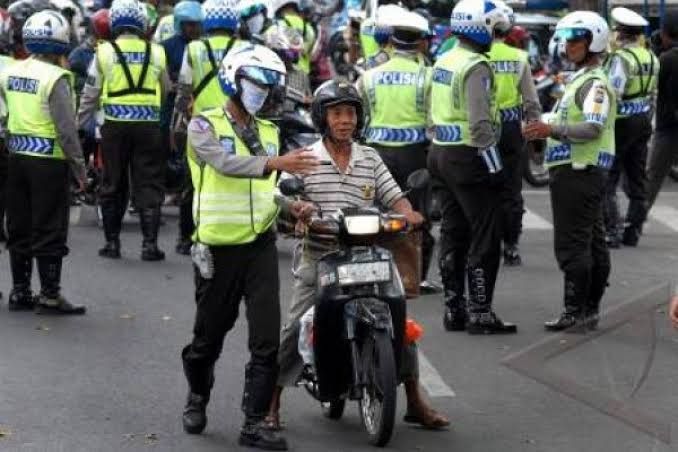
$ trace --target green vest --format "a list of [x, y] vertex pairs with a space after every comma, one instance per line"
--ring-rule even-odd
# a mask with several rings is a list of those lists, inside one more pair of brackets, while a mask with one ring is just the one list
[[527, 53], [519, 49], [510, 46], [502, 42], [494, 42], [489, 53], [490, 64], [494, 72], [494, 78], [496, 89], [496, 102], [502, 122], [520, 121], [522, 117], [522, 95], [520, 89], [520, 82], [523, 69], [528, 63]]
[[[278, 209], [274, 201], [274, 194], [276, 183], [276, 174], [272, 173], [269, 177], [260, 179], [226, 176], [218, 172], [211, 166], [199, 160], [189, 141], [187, 152], [192, 181], [195, 190], [193, 204], [194, 221], [196, 226], [193, 241], [215, 246], [245, 244], [254, 241], [258, 235], [268, 230], [277, 217]], [[222, 107], [205, 111], [200, 114], [212, 125], [225, 152], [237, 156], [251, 156], [246, 147], [236, 135]], [[270, 122], [257, 119], [257, 125], [262, 146], [271, 157], [277, 155], [279, 150], [278, 128]]]
[[656, 91], [659, 68], [659, 62], [655, 55], [650, 51], [638, 45], [637, 47], [627, 48], [617, 50], [614, 55], [621, 57], [629, 70], [623, 96], [618, 102], [617, 107], [617, 117], [620, 118], [641, 114], [646, 114], [650, 112], [652, 105], [652, 94]]
[[[431, 98], [432, 100], [431, 115], [435, 130], [433, 142], [439, 145], [470, 145], [471, 141], [465, 85], [465, 81], [470, 70], [478, 64], [490, 64], [484, 55], [473, 52], [461, 46], [456, 46], [437, 61], [433, 68]], [[497, 117], [493, 98], [491, 108], [493, 118]], [[492, 79], [490, 83], [494, 84]]]
[[218, 72], [220, 63], [224, 57], [238, 42], [236, 38], [225, 36], [213, 36], [200, 40], [195, 40], [189, 43], [188, 48], [192, 71], [193, 95], [193, 114], [206, 110], [223, 106], [227, 98], [222, 89], [216, 76]]
[[7, 147], [9, 151], [42, 158], [65, 159], [64, 151], [58, 141], [57, 131], [49, 110], [49, 97], [56, 82], [66, 75], [72, 90], [73, 78], [70, 72], [60, 67], [30, 57], [9, 66], [0, 73], [0, 83], [5, 94], [9, 115], [7, 125], [8, 134]]
[[153, 37], [153, 41], [159, 44], [167, 39], [171, 38], [175, 34], [174, 27], [174, 18], [172, 14], [164, 16], [158, 21], [158, 25], [154, 33]]
[[374, 37], [375, 27], [374, 21], [368, 19], [361, 24], [360, 35], [360, 41], [363, 54], [365, 60], [368, 60], [376, 55], [380, 50], [380, 45], [376, 41]]
[[388, 146], [402, 146], [415, 143], [422, 143], [426, 141], [427, 112], [427, 96], [430, 89], [431, 79], [431, 70], [417, 61], [396, 53], [388, 62], [366, 72], [363, 77], [363, 86], [368, 98], [370, 121], [366, 131], [366, 143]]
[[[101, 100], [106, 120], [119, 121], [159, 121], [161, 101], [161, 77], [166, 68], [166, 60], [163, 48], [158, 45], [136, 38], [119, 38], [113, 42], [101, 42], [97, 48], [97, 59], [103, 78], [103, 88]], [[114, 42], [118, 46], [117, 50], [114, 46]]]
[[296, 65], [298, 69], [302, 71], [306, 74], [310, 74], [311, 65], [310, 56], [315, 40], [315, 33], [312, 27], [300, 16], [293, 14], [285, 15], [282, 20], [287, 26], [299, 31], [303, 39], [304, 45], [303, 51]]
[[[616, 100], [614, 90], [608, 84], [607, 91], [611, 101], [609, 115], [605, 123], [602, 134], [596, 139], [586, 142], [571, 142], [565, 143], [549, 138], [547, 142], [547, 147], [545, 157], [546, 167], [552, 167], [569, 164], [576, 169], [582, 169], [588, 166], [596, 166], [608, 169], [612, 166], [615, 154], [615, 139], [614, 128], [616, 116]], [[581, 108], [576, 104], [575, 97], [580, 87], [590, 80], [600, 80], [608, 83], [606, 74], [601, 68], [586, 71], [568, 83], [564, 93], [554, 112], [554, 122], [559, 125], [574, 124], [583, 122], [587, 120]]]

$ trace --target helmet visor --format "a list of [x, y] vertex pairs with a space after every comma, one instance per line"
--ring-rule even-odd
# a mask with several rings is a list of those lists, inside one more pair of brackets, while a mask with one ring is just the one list
[[268, 86], [285, 85], [285, 76], [280, 72], [255, 66], [246, 66], [239, 69], [238, 74], [251, 80], [259, 84]]
[[588, 29], [584, 28], [563, 28], [556, 31], [555, 35], [565, 41], [574, 41], [591, 38], [591, 33]]

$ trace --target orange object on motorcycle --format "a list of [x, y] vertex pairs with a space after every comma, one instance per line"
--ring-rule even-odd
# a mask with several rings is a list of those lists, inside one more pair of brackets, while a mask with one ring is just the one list
[[411, 344], [417, 342], [423, 335], [423, 327], [414, 320], [410, 318], [407, 318], [406, 323], [405, 336], [405, 340], [407, 344]]

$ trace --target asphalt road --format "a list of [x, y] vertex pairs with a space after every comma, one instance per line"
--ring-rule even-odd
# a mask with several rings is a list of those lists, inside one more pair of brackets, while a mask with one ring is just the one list
[[[519, 323], [519, 334], [511, 337], [471, 337], [463, 333], [446, 333], [442, 327], [440, 297], [430, 296], [408, 302], [410, 314], [424, 326], [422, 376], [435, 407], [451, 417], [453, 428], [433, 433], [401, 423], [405, 399], [401, 390], [396, 431], [388, 449], [400, 451], [677, 451], [678, 439], [665, 436], [671, 428], [678, 437], [678, 332], [668, 328], [662, 296], [634, 303], [634, 298], [663, 282], [678, 279], [678, 184], [667, 184], [638, 249], [614, 250], [612, 282], [604, 303], [621, 326], [608, 331], [604, 320], [602, 334], [581, 339], [545, 334], [541, 323], [559, 312], [562, 282], [553, 257], [550, 205], [545, 191], [529, 191], [526, 195], [528, 210], [522, 248], [525, 266], [502, 269], [497, 286], [496, 309], [503, 318]], [[186, 389], [178, 353], [190, 338], [194, 308], [190, 259], [173, 253], [176, 230], [176, 211], [169, 208], [161, 239], [169, 260], [158, 264], [139, 261], [140, 233], [134, 219], [128, 223], [122, 235], [124, 259], [117, 261], [102, 260], [95, 254], [103, 239], [90, 208], [74, 211], [68, 260], [64, 276], [64, 293], [75, 302], [88, 304], [89, 315], [79, 318], [43, 318], [30, 313], [8, 313], [4, 304], [0, 310], [0, 451], [211, 451], [238, 450], [237, 437], [242, 417], [239, 408], [246, 357], [246, 324], [241, 320], [226, 340], [209, 409], [209, 424], [203, 436], [184, 435], [180, 420]], [[324, 419], [317, 405], [301, 389], [285, 393], [282, 414], [289, 442], [295, 451], [369, 451], [355, 406], [349, 404], [344, 419], [337, 422]], [[280, 241], [283, 310], [290, 297], [290, 242]], [[6, 253], [0, 259], [0, 287], [7, 295], [11, 285]], [[534, 353], [550, 348], [544, 363]]]

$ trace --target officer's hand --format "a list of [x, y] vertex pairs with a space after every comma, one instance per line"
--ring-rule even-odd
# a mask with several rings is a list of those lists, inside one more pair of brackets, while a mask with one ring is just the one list
[[669, 317], [674, 327], [678, 329], [678, 294], [674, 295], [670, 303], [669, 310]]
[[527, 123], [523, 128], [523, 136], [528, 140], [545, 139], [551, 136], [551, 125], [538, 121]]
[[318, 159], [313, 155], [312, 151], [306, 148], [302, 148], [290, 152], [283, 156], [275, 157], [269, 159], [266, 164], [266, 170], [270, 171], [274, 170], [287, 172], [291, 174], [307, 174], [311, 172], [318, 166]]
[[418, 212], [413, 210], [410, 210], [404, 214], [406, 220], [408, 224], [412, 227], [417, 227], [423, 224], [425, 221], [424, 217]]
[[293, 216], [299, 220], [303, 222], [307, 221], [315, 210], [316, 210], [316, 206], [312, 203], [307, 202], [303, 201], [294, 201], [291, 206], [290, 211]]

